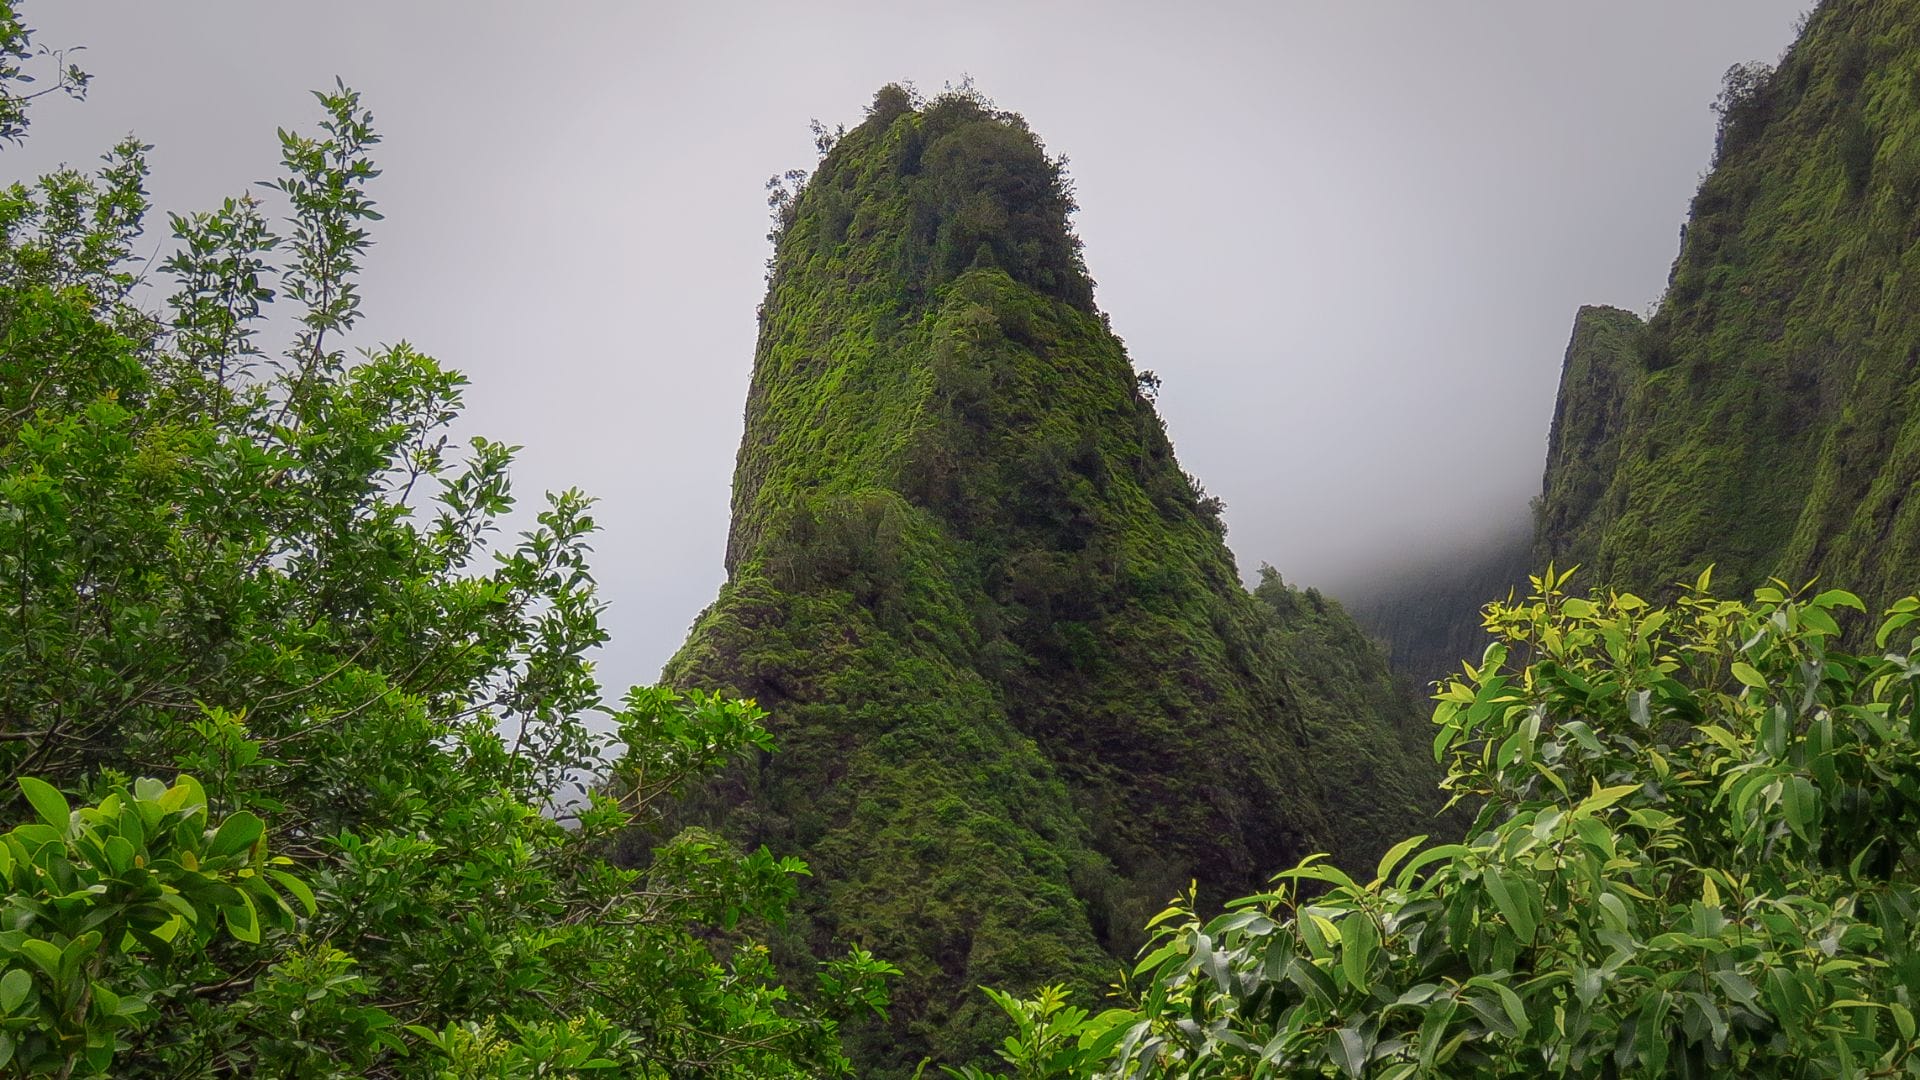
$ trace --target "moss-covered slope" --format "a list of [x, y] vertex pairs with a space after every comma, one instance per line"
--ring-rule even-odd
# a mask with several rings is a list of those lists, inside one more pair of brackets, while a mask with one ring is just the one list
[[[976, 985], [1106, 984], [1146, 917], [1195, 877], [1210, 891], [1245, 890], [1310, 850], [1374, 851], [1409, 824], [1424, 786], [1392, 777], [1425, 772], [1394, 731], [1365, 746], [1375, 716], [1315, 717], [1325, 745], [1288, 693], [1273, 616], [1242, 589], [1213, 505], [1178, 468], [1161, 422], [1101, 314], [1066, 220], [1072, 205], [1063, 176], [1019, 118], [955, 94], [921, 107], [893, 87], [881, 91], [866, 121], [840, 138], [781, 216], [737, 467], [726, 585], [668, 669], [669, 681], [750, 695], [768, 710], [780, 748], [706, 805], [734, 837], [806, 856], [814, 872], [800, 944], [815, 949], [834, 936], [859, 940], [905, 969], [889, 1031], [875, 1032], [874, 1075], [928, 1051], [952, 1062], [983, 1052], [996, 1021]], [[1327, 812], [1323, 788], [1364, 768], [1381, 778], [1383, 795], [1354, 823]]]
[[1415, 828], [1436, 834], [1452, 827], [1431, 817], [1437, 802], [1436, 773], [1426, 764], [1434, 732], [1425, 703], [1390, 668], [1387, 658], [1339, 602], [1315, 589], [1287, 586], [1272, 567], [1263, 566], [1254, 596], [1265, 609], [1269, 622], [1268, 658], [1289, 701], [1299, 709], [1310, 740], [1310, 760], [1319, 771], [1324, 808], [1338, 835], [1349, 838], [1349, 861], [1370, 872], [1377, 864], [1371, 857]]
[[1643, 330], [1623, 313], [1583, 312], [1568, 358], [1543, 494], [1539, 556], [1588, 565], [1587, 579], [1653, 590], [1692, 576], [1711, 562], [1725, 588], [1742, 590], [1776, 574], [1797, 582], [1818, 574], [1883, 600], [1912, 591], [1920, 574], [1920, 500], [1909, 498], [1920, 472], [1920, 136], [1920, 1], [1830, 0], [1812, 14], [1805, 34], [1768, 77], [1730, 80], [1716, 165], [1696, 195], [1667, 297]]

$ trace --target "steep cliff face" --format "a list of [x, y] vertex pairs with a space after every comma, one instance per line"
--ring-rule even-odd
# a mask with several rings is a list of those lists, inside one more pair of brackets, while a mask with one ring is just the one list
[[1590, 306], [1579, 309], [1562, 367], [1559, 394], [1550, 430], [1543, 491], [1535, 524], [1537, 537], [1547, 538], [1546, 547], [1562, 561], [1583, 563], [1592, 560], [1612, 515], [1606, 501], [1619, 461], [1626, 424], [1628, 395], [1644, 365], [1646, 326], [1635, 314], [1615, 308]]
[[1912, 590], [1920, 573], [1920, 500], [1910, 498], [1920, 465], [1920, 120], [1920, 3], [1915, 0], [1828, 0], [1775, 71], [1730, 79], [1716, 165], [1697, 193], [1666, 299], [1642, 332], [1618, 312], [1599, 321], [1584, 311], [1568, 358], [1543, 493], [1539, 556], [1587, 565], [1585, 579], [1656, 591], [1716, 563], [1716, 581], [1743, 589], [1776, 575], [1797, 583], [1817, 575], [1883, 601]]
[[1449, 552], [1435, 552], [1343, 591], [1342, 602], [1360, 628], [1383, 645], [1391, 670], [1411, 683], [1414, 693], [1424, 699], [1435, 681], [1460, 673], [1462, 661], [1478, 662], [1492, 638], [1483, 628], [1482, 609], [1490, 601], [1507, 598], [1510, 592], [1525, 593], [1531, 563], [1534, 529], [1526, 509], [1517, 507], [1509, 521], [1489, 523], [1496, 527], [1478, 541]]
[[[703, 805], [736, 838], [807, 857], [815, 874], [795, 946], [815, 949], [832, 936], [860, 941], [905, 969], [890, 1030], [874, 1033], [873, 1075], [929, 1052], [957, 1061], [982, 1051], [995, 1022], [975, 985], [1106, 984], [1146, 918], [1192, 878], [1214, 894], [1255, 887], [1271, 872], [1316, 849], [1358, 856], [1379, 848], [1421, 811], [1429, 773], [1398, 732], [1403, 716], [1308, 717], [1289, 694], [1276, 618], [1242, 589], [1213, 504], [1177, 466], [1163, 425], [1100, 313], [1067, 220], [1072, 202], [1061, 172], [1019, 118], [953, 94], [921, 107], [889, 86], [860, 125], [840, 138], [784, 213], [766, 299], [736, 476], [726, 584], [667, 671], [670, 682], [750, 695], [769, 711], [779, 748]], [[1357, 826], [1328, 813], [1324, 790], [1364, 768], [1422, 779], [1390, 786]], [[1371, 753], [1352, 761], [1349, 742], [1378, 727]]]

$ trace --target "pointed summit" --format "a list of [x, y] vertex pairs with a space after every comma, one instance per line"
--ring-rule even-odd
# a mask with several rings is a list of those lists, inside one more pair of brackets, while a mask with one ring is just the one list
[[[866, 121], [839, 138], [798, 193], [783, 199], [736, 476], [726, 584], [667, 671], [671, 682], [750, 695], [769, 711], [779, 750], [710, 795], [705, 807], [734, 838], [807, 857], [815, 874], [797, 947], [852, 937], [905, 970], [890, 1031], [874, 1032], [873, 1076], [929, 1053], [964, 1062], [997, 1039], [998, 1018], [975, 986], [1106, 985], [1147, 919], [1193, 879], [1213, 897], [1257, 888], [1269, 874], [1316, 849], [1373, 849], [1420, 811], [1429, 778], [1412, 747], [1422, 738], [1403, 697], [1368, 697], [1360, 711], [1298, 708], [1331, 649], [1386, 678], [1367, 642], [1318, 594], [1300, 611], [1336, 630], [1288, 633], [1284, 585], [1263, 605], [1242, 588], [1214, 501], [1180, 470], [1149, 393], [1098, 311], [1068, 216], [1074, 205], [1064, 173], [1020, 119], [964, 92], [918, 106], [897, 86], [881, 90]], [[1342, 829], [1350, 803], [1367, 823]]]

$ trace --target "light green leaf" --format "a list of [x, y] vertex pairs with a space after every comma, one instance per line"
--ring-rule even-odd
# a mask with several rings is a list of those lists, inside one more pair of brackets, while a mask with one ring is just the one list
[[1841, 589], [1830, 589], [1821, 593], [1812, 600], [1811, 604], [1818, 607], [1850, 607], [1864, 614], [1868, 611], [1862, 599], [1851, 592]]
[[304, 882], [284, 871], [269, 869], [266, 873], [280, 884], [282, 888], [297, 898], [305, 909], [308, 916], [317, 914], [317, 904], [313, 892]]
[[18, 782], [19, 787], [42, 821], [65, 835], [71, 823], [71, 808], [65, 797], [53, 786], [35, 777], [21, 777]]
[[1903, 1039], [1911, 1041], [1916, 1037], [1916, 1025], [1913, 1013], [1907, 1006], [1896, 1001], [1889, 1001], [1886, 1006], [1893, 1017]]
[[37, 967], [50, 979], [58, 977], [62, 957], [61, 950], [49, 942], [36, 938], [29, 938], [19, 943], [18, 952], [23, 955]]
[[1394, 845], [1383, 855], [1377, 867], [1376, 878], [1383, 881], [1398, 862], [1427, 839], [1429, 834], [1420, 834], [1406, 839]]
[[32, 976], [23, 969], [15, 968], [7, 971], [4, 976], [0, 976], [0, 1013], [9, 1014], [14, 1013], [32, 990]]

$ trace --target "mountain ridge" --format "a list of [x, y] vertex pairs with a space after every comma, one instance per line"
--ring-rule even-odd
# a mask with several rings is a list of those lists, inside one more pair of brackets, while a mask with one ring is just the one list
[[1583, 564], [1585, 581], [1663, 593], [1712, 565], [1723, 588], [1743, 592], [1777, 576], [1796, 586], [1815, 578], [1845, 581], [1875, 605], [1911, 592], [1920, 562], [1920, 501], [1906, 498], [1920, 477], [1920, 378], [1920, 108], [1920, 5], [1907, 0], [1830, 0], [1811, 13], [1804, 33], [1774, 69], [1744, 64], [1728, 72], [1713, 166], [1695, 197], [1665, 298], [1637, 335], [1622, 327], [1609, 356], [1614, 383], [1594, 382], [1569, 362], [1555, 416], [1587, 418], [1597, 439], [1563, 440], [1559, 421], [1546, 472], [1536, 560]]

